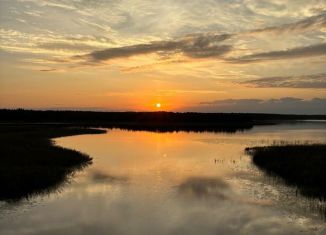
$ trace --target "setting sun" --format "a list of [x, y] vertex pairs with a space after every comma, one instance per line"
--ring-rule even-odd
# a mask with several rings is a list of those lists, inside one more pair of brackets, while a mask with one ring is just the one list
[[125, 235], [131, 231], [134, 235], [151, 234], [170, 235], [175, 233], [211, 235], [221, 233], [227, 235], [241, 234], [260, 235], [303, 234], [326, 235], [326, 53], [326, 0], [45, 0], [0, 0], [0, 234], [20, 235], [24, 234]]

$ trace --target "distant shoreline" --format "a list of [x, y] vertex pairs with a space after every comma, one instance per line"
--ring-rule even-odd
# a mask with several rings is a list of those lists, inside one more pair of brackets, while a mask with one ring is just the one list
[[18, 109], [14, 110], [4, 109], [0, 109], [0, 123], [7, 124], [27, 124], [61, 125], [68, 126], [75, 125], [89, 127], [118, 128], [136, 130], [160, 131], [164, 132], [175, 131], [198, 131], [227, 132], [233, 132], [247, 130], [256, 125], [269, 125], [290, 122], [298, 122], [308, 120], [326, 120], [326, 115], [294, 115], [272, 114], [236, 113], [186, 113], [164, 112], [106, 112], [84, 111], [42, 111]]

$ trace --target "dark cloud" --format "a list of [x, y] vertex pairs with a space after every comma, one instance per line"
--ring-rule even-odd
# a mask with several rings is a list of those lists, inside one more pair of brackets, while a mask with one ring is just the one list
[[291, 114], [326, 114], [326, 98], [314, 98], [310, 100], [306, 100], [298, 98], [288, 97], [284, 97], [279, 99], [270, 99], [266, 100], [258, 99], [229, 99], [219, 100], [207, 102], [203, 102], [198, 105], [193, 107], [189, 107], [188, 109], [182, 111], [190, 111], [188, 110], [199, 112], [228, 112], [261, 113], [268, 113]]
[[154, 53], [167, 54], [182, 53], [186, 56], [196, 58], [217, 57], [225, 54], [231, 50], [231, 46], [227, 45], [221, 45], [220, 43], [226, 40], [232, 36], [228, 34], [221, 34], [208, 33], [204, 34], [194, 34], [186, 36], [180, 39], [167, 41], [156, 41], [146, 44], [139, 44], [135, 45], [108, 49], [95, 51], [85, 56], [78, 56], [88, 58], [94, 61], [101, 61], [108, 60], [116, 58], [127, 57], [144, 54]]
[[291, 59], [307, 57], [322, 56], [326, 55], [326, 43], [321, 43], [323, 44], [318, 44], [302, 47], [297, 47], [286, 50], [273, 51], [253, 54], [244, 56], [238, 58], [234, 58], [228, 59], [229, 62], [240, 63], [247, 63], [265, 61], [270, 60], [274, 60]]
[[[222, 44], [222, 42], [234, 36], [246, 34], [267, 33], [286, 33], [297, 32], [299, 33], [311, 30], [321, 30], [326, 27], [326, 14], [321, 14], [316, 16], [311, 17], [295, 22], [278, 26], [269, 27], [248, 31], [241, 32], [237, 34], [200, 33], [187, 35], [187, 36], [171, 40], [154, 41], [150, 43], [111, 48], [100, 50], [95, 50], [88, 54], [75, 56], [75, 58], [84, 59], [94, 62], [98, 62], [118, 58], [122, 58], [145, 54], [156, 53], [162, 56], [168, 56], [179, 53], [191, 58], [200, 58], [217, 57], [224, 58], [227, 62], [238, 63], [243, 63], [256, 62], [266, 60], [275, 60], [296, 58], [305, 57], [318, 56], [326, 54], [326, 45], [325, 43], [301, 47], [292, 48], [287, 50], [273, 51], [253, 54], [237, 58], [227, 58], [224, 56], [234, 48], [229, 44]], [[57, 44], [51, 44], [43, 45], [43, 47], [56, 49], [60, 48], [64, 49], [75, 46], [73, 44], [67, 45]], [[77, 49], [91, 49], [77, 43], [75, 45]]]
[[[235, 35], [229, 34], [203, 33], [205, 34], [194, 34], [186, 36], [180, 39], [165, 41], [156, 41], [146, 44], [140, 44], [94, 51], [86, 55], [76, 57], [86, 58], [93, 61], [101, 61], [132, 56], [137, 55], [153, 53], [157, 53], [161, 55], [170, 54], [181, 53], [188, 57], [195, 58], [222, 57], [233, 49], [231, 45], [220, 44], [224, 41]], [[311, 45], [309, 46], [292, 48], [287, 50], [273, 51], [248, 55], [238, 58], [225, 59], [230, 62], [243, 63], [256, 62], [264, 60], [275, 60], [296, 58], [318, 56], [326, 54], [326, 43]], [[326, 18], [324, 15], [313, 17], [294, 23], [254, 30], [248, 33], [267, 32], [275, 32], [298, 31], [313, 27], [318, 28], [325, 27]]]
[[58, 70], [54, 68], [50, 68], [48, 69], [41, 69], [38, 71], [45, 72], [52, 72]]
[[319, 89], [326, 88], [326, 76], [325, 72], [320, 74], [305, 75], [295, 76], [286, 76], [268, 77], [250, 80], [243, 82], [245, 84], [252, 85], [256, 87], [278, 87], [283, 88], [281, 87], [296, 88], [315, 88]]
[[320, 30], [324, 28], [326, 28], [326, 13], [315, 16], [309, 17], [299, 21], [287, 24], [285, 24], [278, 26], [268, 27], [249, 31], [249, 33], [281, 33], [298, 32], [302, 32], [312, 30]]

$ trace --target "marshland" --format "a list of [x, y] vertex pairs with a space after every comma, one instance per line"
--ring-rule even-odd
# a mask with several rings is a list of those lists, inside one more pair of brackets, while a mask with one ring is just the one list
[[205, 130], [183, 128], [177, 123], [177, 128], [148, 129], [148, 125], [133, 125], [112, 127], [105, 123], [92, 123], [88, 121], [73, 123], [68, 120], [62, 124], [51, 118], [42, 123], [38, 121], [25, 123], [16, 116], [15, 123], [4, 119], [1, 128], [1, 171], [0, 234], [27, 234], [43, 234], [128, 234], [131, 230], [135, 234], [196, 234], [200, 233], [209, 234], [223, 233], [228, 234], [258, 234], [262, 231], [266, 234], [283, 234], [294, 233], [319, 235], [325, 233], [325, 146], [326, 124], [323, 120], [314, 121], [275, 120], [251, 119], [252, 126], [248, 128], [236, 128], [226, 132], [227, 128], [210, 130], [206, 125]]
[[0, 196], [0, 200], [15, 201], [38, 193], [49, 192], [58, 188], [60, 184], [66, 181], [75, 171], [80, 170], [88, 165], [92, 163], [92, 158], [87, 155], [71, 149], [64, 148], [59, 146], [55, 146], [51, 139], [65, 136], [87, 134], [98, 134], [106, 132], [98, 129], [75, 127], [65, 127], [58, 125], [49, 126], [47, 125], [0, 125], [0, 154], [1, 158], [0, 173], [0, 183], [1, 187]]
[[286, 143], [286, 142], [280, 145], [276, 145], [257, 147], [247, 148], [246, 150], [252, 157], [253, 163], [256, 165], [272, 177], [278, 177], [284, 180], [285, 183], [298, 188], [298, 189], [304, 196], [315, 197], [321, 200], [326, 200], [326, 176], [325, 172], [326, 168], [326, 144], [314, 144], [308, 143], [304, 144], [300, 143]]

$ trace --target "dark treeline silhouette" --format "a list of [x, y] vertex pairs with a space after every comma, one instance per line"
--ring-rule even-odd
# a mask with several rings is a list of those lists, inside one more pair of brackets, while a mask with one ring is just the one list
[[104, 112], [82, 111], [41, 111], [17, 109], [16, 110], [2, 109], [0, 112], [0, 122], [5, 123], [58, 123], [75, 124], [88, 126], [109, 127], [114, 127], [135, 130], [163, 131], [218, 131], [233, 132], [239, 130], [249, 129], [258, 124], [272, 124], [282, 121], [312, 119], [326, 119], [326, 115], [291, 115], [269, 114], [233, 113], [186, 113], [164, 112]]

